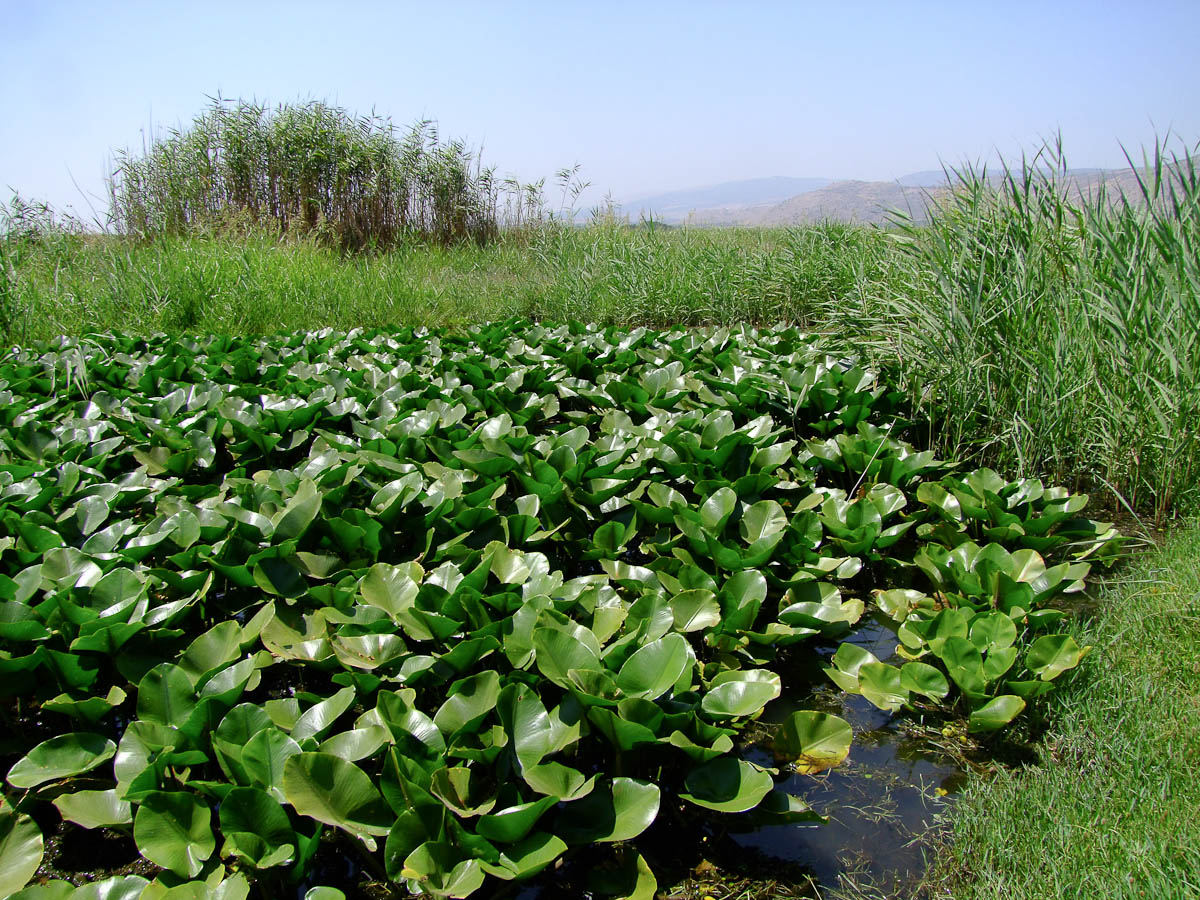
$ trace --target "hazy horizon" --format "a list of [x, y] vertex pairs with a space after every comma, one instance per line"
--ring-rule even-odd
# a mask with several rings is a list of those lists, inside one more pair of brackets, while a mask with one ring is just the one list
[[892, 180], [913, 172], [1025, 153], [1059, 132], [1073, 167], [1124, 167], [1123, 144], [1134, 154], [1169, 132], [1190, 149], [1200, 135], [1200, 77], [1189, 39], [1200, 27], [1200, 4], [1155, 2], [1136, 9], [1120, 4], [1011, 4], [990, 8], [936, 2], [907, 6], [869, 2], [850, 10], [809, 3], [714, 3], [610, 4], [602, 10], [553, 4], [457, 4], [452, 11], [407, 4], [347, 3], [337, 12], [309, 3], [179, 5], [4, 2], [13, 76], [0, 89], [6, 113], [0, 126], [0, 189], [89, 216], [105, 206], [104, 176], [114, 150], [139, 147], [157, 131], [189, 124], [215, 94], [278, 104], [319, 98], [363, 114], [374, 109], [402, 128], [423, 117], [437, 120], [443, 138], [462, 138], [502, 175], [548, 179], [547, 200], [556, 201], [553, 172], [574, 164], [593, 186], [580, 205], [597, 205], [606, 193], [618, 201], [742, 180], [771, 177]]

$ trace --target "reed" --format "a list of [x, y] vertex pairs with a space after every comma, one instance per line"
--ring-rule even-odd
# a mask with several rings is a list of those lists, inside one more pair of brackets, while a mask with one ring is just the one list
[[322, 101], [268, 106], [246, 101], [229, 102], [218, 98], [186, 128], [170, 130], [139, 154], [120, 152], [108, 182], [113, 224], [118, 232], [143, 239], [230, 227], [270, 228], [281, 234], [315, 234], [343, 249], [388, 248], [414, 236], [446, 245], [466, 241], [485, 243], [496, 238], [506, 216], [521, 223], [542, 216], [541, 184], [523, 185], [510, 179], [501, 181], [462, 140], [441, 141], [435, 123], [421, 120], [399, 136], [390, 120], [373, 114], [358, 116]]
[[1060, 143], [1054, 142], [992, 179], [985, 170], [955, 171], [956, 189], [924, 228], [899, 215], [894, 240], [906, 264], [877, 309], [874, 327], [889, 335], [900, 373], [931, 419], [933, 438], [943, 452], [1083, 486], [1110, 488], [1130, 506], [1151, 512], [1159, 521], [1173, 509], [1197, 507], [1200, 417], [1200, 187], [1193, 152], [1169, 153], [1163, 140], [1135, 166], [1138, 185], [1132, 196], [1104, 189], [1083, 193], [1071, 185]]

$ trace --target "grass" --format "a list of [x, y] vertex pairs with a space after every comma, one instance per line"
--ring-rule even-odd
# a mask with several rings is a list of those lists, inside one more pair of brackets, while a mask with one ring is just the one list
[[557, 320], [578, 319], [625, 325], [792, 320], [815, 326], [882, 273], [887, 249], [879, 234], [846, 226], [770, 231], [633, 230], [612, 224], [581, 229], [550, 227], [520, 232], [485, 246], [467, 243], [449, 247], [411, 240], [383, 254], [347, 255], [307, 238], [282, 241], [261, 231], [236, 238], [222, 234], [169, 237], [145, 244], [112, 237], [53, 232], [33, 238], [0, 240], [0, 251], [8, 263], [9, 342], [25, 342], [115, 329], [129, 333], [200, 331], [238, 334], [400, 324], [450, 324], [522, 316]]
[[1054, 724], [1041, 749], [1042, 763], [1025, 769], [1003, 770], [967, 790], [952, 809], [950, 842], [932, 879], [934, 895], [966, 900], [1038, 898], [1117, 898], [1165, 900], [1200, 897], [1200, 788], [1196, 758], [1200, 736], [1200, 525], [1172, 533], [1161, 550], [1145, 558], [1103, 596], [1097, 621], [1078, 630], [1094, 648], [1077, 677], [1051, 700]]

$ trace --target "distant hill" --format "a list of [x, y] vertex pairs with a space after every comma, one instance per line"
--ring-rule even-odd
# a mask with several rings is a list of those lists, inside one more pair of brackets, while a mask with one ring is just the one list
[[[751, 207], [727, 207], [696, 212], [688, 221], [695, 225], [715, 225], [776, 226], [831, 221], [865, 224], [882, 224], [888, 221], [888, 212], [897, 209], [908, 212], [917, 224], [926, 223], [929, 204], [938, 202], [947, 196], [951, 190], [944, 173], [926, 172], [913, 173], [891, 182], [844, 180], [794, 196], [776, 204]], [[1111, 203], [1125, 196], [1137, 205], [1142, 197], [1135, 171], [1127, 168], [1118, 170], [1070, 169], [1067, 180], [1068, 191], [1074, 198], [1094, 196], [1102, 187]], [[1000, 176], [989, 171], [989, 180], [996, 181]]]
[[857, 180], [843, 180], [790, 198], [778, 204], [754, 209], [747, 208], [714, 210], [696, 214], [691, 220], [693, 224], [714, 225], [771, 225], [804, 224], [829, 220], [862, 224], [883, 224], [890, 209], [907, 210], [918, 223], [926, 220], [925, 212], [929, 198], [944, 196], [946, 188], [907, 187], [895, 182], [872, 182]]
[[831, 178], [801, 178], [774, 176], [770, 177], [729, 182], [698, 188], [674, 191], [632, 199], [621, 204], [621, 212], [629, 216], [632, 221], [651, 218], [670, 223], [685, 222], [690, 215], [708, 210], [728, 208], [748, 208], [775, 204], [797, 195], [832, 184]]

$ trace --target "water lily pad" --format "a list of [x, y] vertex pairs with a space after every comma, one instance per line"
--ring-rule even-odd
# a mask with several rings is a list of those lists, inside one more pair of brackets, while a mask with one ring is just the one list
[[0, 896], [7, 896], [20, 890], [37, 872], [43, 858], [43, 837], [35, 822], [29, 816], [7, 809], [0, 812]]
[[331, 754], [316, 752], [304, 752], [287, 758], [284, 767], [282, 786], [285, 797], [298, 813], [357, 834], [381, 836], [388, 833], [394, 817], [368, 775], [354, 764]]
[[134, 838], [142, 855], [152, 862], [184, 877], [193, 878], [202, 870], [204, 862], [210, 857], [215, 849], [215, 840], [211, 827], [211, 810], [197, 795], [187, 792], [153, 791], [144, 796], [134, 818]]
[[679, 793], [681, 797], [699, 806], [721, 812], [743, 812], [756, 806], [773, 788], [773, 781], [769, 773], [744, 760], [724, 756], [693, 769], [685, 779], [685, 791]]
[[781, 724], [772, 745], [778, 756], [792, 761], [795, 769], [804, 774], [814, 774], [839, 765], [848, 755], [852, 741], [852, 731], [850, 725], [839, 716], [811, 710], [801, 710], [793, 713]]
[[112, 741], [97, 734], [80, 732], [61, 735], [43, 742], [32, 749], [10, 769], [7, 778], [9, 784], [17, 788], [31, 788], [47, 782], [90, 771], [115, 755], [117, 747]]

